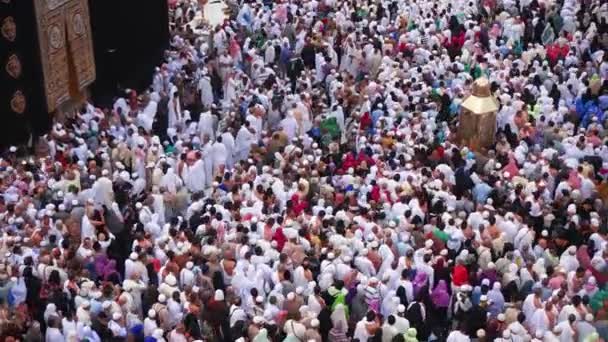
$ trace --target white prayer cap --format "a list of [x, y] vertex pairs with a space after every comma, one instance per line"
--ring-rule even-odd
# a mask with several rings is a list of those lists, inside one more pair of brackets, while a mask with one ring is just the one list
[[81, 305], [82, 305], [83, 308], [87, 308], [90, 307], [90, 302], [88, 300], [84, 300]]
[[362, 256], [366, 256], [368, 254], [369, 250], [366, 248], [365, 248], [361, 250], [361, 254]]
[[153, 318], [155, 318], [156, 314], [156, 311], [153, 309], [149, 309], [148, 312], [148, 317]]
[[171, 286], [175, 286], [177, 284], [177, 280], [176, 277], [171, 274], [169, 274], [165, 279], [165, 283], [166, 283]]
[[486, 302], [488, 301], [488, 297], [485, 295], [481, 295], [480, 297], [480, 301], [482, 302]]
[[591, 221], [591, 225], [594, 226], [599, 226], [599, 220], [596, 218], [592, 218]]
[[401, 313], [405, 312], [405, 306], [403, 304], [399, 304], [397, 308], [397, 310], [400, 314]]
[[288, 292], [287, 298], [289, 301], [290, 299], [290, 301], [295, 299], [295, 293], [291, 292], [289, 294]]
[[138, 210], [141, 209], [142, 209], [143, 205], [141, 202], [137, 202], [135, 206], [137, 210], [138, 208]]
[[433, 246], [433, 241], [430, 239], [429, 239], [425, 241], [425, 246], [428, 250], [429, 249]]
[[215, 291], [214, 298], [215, 301], [223, 301], [224, 299], [224, 292], [221, 290], [219, 289]]
[[568, 250], [569, 254], [574, 255], [576, 252], [576, 248], [575, 246], [572, 246], [568, 247]]
[[105, 309], [106, 309], [110, 308], [112, 304], [111, 303], [110, 301], [104, 301], [102, 304], [102, 308]]
[[316, 319], [311, 320], [310, 325], [311, 323], [311, 327], [316, 328], [320, 325], [320, 324], [319, 320], [315, 318]]
[[333, 252], [329, 252], [331, 253], [328, 253], [327, 257], [329, 260], [333, 260], [335, 258], [335, 254]]
[[107, 176], [109, 175], [109, 171], [107, 169], [103, 169], [105, 170], [102, 170], [102, 176]]
[[585, 318], [585, 321], [590, 322], [592, 322], [594, 318], [593, 315], [594, 314], [588, 313], [587, 313], [584, 318]]
[[509, 329], [505, 329], [507, 330], [504, 330], [502, 334], [503, 338], [509, 339], [511, 337], [511, 333]]
[[567, 213], [570, 214], [576, 214], [576, 206], [573, 204], [569, 204], [567, 208]]
[[497, 319], [502, 322], [504, 322], [506, 319], [506, 317], [504, 313], [500, 313], [499, 315], [498, 313]]
[[115, 312], [112, 316], [113, 320], [116, 321], [120, 320], [122, 318], [122, 314], [119, 312]]
[[483, 279], [481, 284], [484, 285], [489, 286], [490, 284], [490, 280], [486, 278]]
[[253, 319], [253, 323], [256, 324], [262, 324], [264, 322], [264, 318], [261, 316], [254, 316]]
[[478, 338], [482, 338], [486, 336], [486, 333], [484, 329], [481, 329], [477, 330], [476, 334]]
[[188, 261], [186, 264], [186, 268], [188, 269], [192, 269], [194, 265], [192, 261]]
[[74, 201], [73, 199], [71, 203], [72, 205], [73, 206], [78, 206], [79, 203], [78, 200], [74, 199]]
[[301, 295], [303, 293], [304, 289], [302, 287], [298, 286], [295, 290], [296, 294]]
[[134, 252], [132, 252], [129, 257], [132, 260], [137, 260], [138, 258], [138, 254]]
[[10, 152], [15, 153], [17, 150], [18, 149], [14, 146], [11, 146], [9, 149]]
[[158, 297], [158, 302], [163, 303], [165, 303], [167, 299], [165, 295], [164, 294], [160, 294]]

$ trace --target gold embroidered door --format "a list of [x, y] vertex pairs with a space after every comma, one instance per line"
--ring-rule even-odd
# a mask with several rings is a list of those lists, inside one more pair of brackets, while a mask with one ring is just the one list
[[35, 5], [39, 42], [44, 80], [44, 86], [47, 102], [47, 108], [49, 112], [55, 111], [59, 105], [72, 98], [80, 96], [85, 88], [95, 80], [95, 66], [88, 4], [87, 0], [33, 0]]

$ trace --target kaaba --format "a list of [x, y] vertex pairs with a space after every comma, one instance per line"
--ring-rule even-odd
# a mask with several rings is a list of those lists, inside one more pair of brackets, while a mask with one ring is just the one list
[[10, 145], [31, 143], [50, 129], [54, 116], [69, 103], [75, 104], [90, 99], [97, 105], [107, 105], [118, 90], [124, 88], [143, 89], [150, 83], [154, 67], [161, 61], [169, 40], [168, 5], [166, 0], [0, 0], [0, 61], [2, 68], [0, 79], [0, 106], [3, 117], [0, 127], [0, 147], [5, 148]]

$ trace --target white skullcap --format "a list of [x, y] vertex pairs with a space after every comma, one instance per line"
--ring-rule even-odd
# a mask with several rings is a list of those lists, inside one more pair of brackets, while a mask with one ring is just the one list
[[158, 297], [158, 302], [163, 303], [165, 303], [167, 299], [165, 295], [164, 294], [160, 294]]
[[225, 297], [224, 296], [224, 292], [221, 290], [219, 289], [215, 291], [214, 298], [215, 301], [223, 301]]
[[405, 311], [405, 306], [403, 304], [399, 304], [397, 307], [397, 311], [400, 313], [406, 312]]
[[175, 286], [177, 284], [177, 280], [176, 277], [171, 274], [169, 274], [165, 279], [165, 283], [166, 283], [171, 286]]
[[506, 318], [505, 314], [504, 313], [500, 313], [499, 315], [498, 313], [497, 319], [502, 322], [504, 322]]
[[478, 329], [476, 333], [477, 337], [482, 338], [486, 336], [486, 333], [484, 329]]
[[129, 258], [132, 260], [137, 260], [138, 258], [138, 254], [134, 252], [131, 252]]
[[151, 309], [149, 309], [148, 312], [148, 317], [153, 318], [155, 318], [156, 314], [155, 310]]
[[122, 314], [119, 312], [115, 312], [112, 316], [113, 320], [116, 321], [121, 319], [122, 318]]
[[590, 322], [592, 322], [594, 318], [593, 315], [594, 314], [588, 313], [587, 313], [584, 318], [585, 318], [585, 321]]
[[288, 292], [287, 298], [289, 301], [290, 299], [290, 301], [295, 299], [295, 293], [291, 292], [289, 294]]
[[315, 318], [316, 319], [311, 320], [310, 324], [312, 328], [317, 328], [320, 324], [319, 320]]

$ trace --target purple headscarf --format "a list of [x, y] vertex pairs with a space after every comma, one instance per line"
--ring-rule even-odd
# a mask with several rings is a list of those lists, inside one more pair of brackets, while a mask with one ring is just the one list
[[103, 277], [107, 280], [109, 276], [115, 273], [117, 273], [116, 266], [116, 261], [112, 259], [110, 259], [108, 263], [105, 265], [103, 273]]
[[94, 261], [95, 271], [98, 276], [103, 278], [105, 276], [104, 271], [105, 268], [109, 261], [108, 257], [106, 255], [102, 254], [98, 254], [97, 256], [96, 254]]
[[428, 283], [428, 277], [426, 273], [421, 271], [417, 272], [415, 278], [413, 282], [414, 294], [414, 296], [417, 296], [421, 289], [425, 287]]
[[448, 308], [450, 300], [450, 296], [447, 290], [447, 286], [445, 280], [440, 280], [438, 284], [432, 292], [431, 297], [432, 302], [436, 307], [441, 308]]

